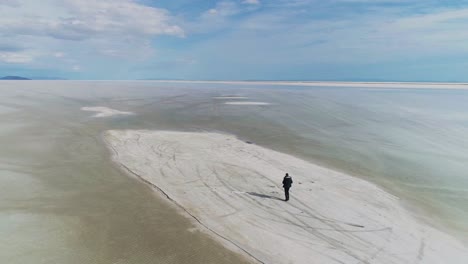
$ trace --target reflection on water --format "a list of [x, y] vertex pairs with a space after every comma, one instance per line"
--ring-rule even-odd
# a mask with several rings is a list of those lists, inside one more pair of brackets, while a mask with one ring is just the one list
[[[468, 130], [467, 91], [377, 90], [350, 88], [300, 88], [277, 86], [134, 82], [0, 82], [0, 244], [0, 259], [2, 263], [158, 263], [240, 263], [239, 255], [222, 249], [217, 243], [193, 229], [192, 225], [164, 200], [156, 198], [148, 187], [121, 173], [109, 160], [108, 154], [99, 134], [108, 129], [216, 130], [233, 133], [246, 140], [351, 173], [378, 183], [418, 207], [433, 221], [459, 231], [462, 238], [467, 238], [468, 187], [467, 164]], [[79, 111], [84, 106], [103, 106], [137, 114], [112, 118], [92, 118], [89, 112]], [[225, 105], [227, 101], [266, 101], [272, 105]]]

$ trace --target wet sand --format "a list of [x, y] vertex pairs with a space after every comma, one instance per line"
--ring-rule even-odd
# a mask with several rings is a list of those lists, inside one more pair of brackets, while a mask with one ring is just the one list
[[[223, 134], [136, 130], [113, 131], [105, 132], [106, 141], [113, 154], [113, 158], [126, 172], [151, 186], [161, 195], [176, 205], [180, 211], [229, 248], [236, 248], [254, 260], [264, 263], [309, 263], [313, 261], [319, 263], [451, 263], [465, 263], [468, 258], [468, 249], [454, 238], [418, 220], [403, 206], [398, 198], [366, 181], [309, 163], [291, 156], [241, 141], [233, 136]], [[282, 201], [281, 178], [285, 171], [293, 175], [292, 199], [288, 202]]]

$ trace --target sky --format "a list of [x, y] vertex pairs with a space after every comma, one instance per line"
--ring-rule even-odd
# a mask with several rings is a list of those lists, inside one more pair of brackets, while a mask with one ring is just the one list
[[213, 0], [0, 0], [0, 75], [16, 75], [37, 78], [94, 79], [114, 80], [151, 79], [223, 80], [327, 80], [350, 81], [407, 81], [468, 82], [468, 1], [439, 0]]

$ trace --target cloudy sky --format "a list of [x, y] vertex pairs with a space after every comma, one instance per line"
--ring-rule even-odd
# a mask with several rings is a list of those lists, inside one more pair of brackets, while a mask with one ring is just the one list
[[294, 80], [355, 80], [410, 81], [468, 81], [468, 1], [442, 0], [219, 0], [0, 0], [0, 75], [20, 75], [30, 77], [57, 77], [71, 79], [155, 79]]

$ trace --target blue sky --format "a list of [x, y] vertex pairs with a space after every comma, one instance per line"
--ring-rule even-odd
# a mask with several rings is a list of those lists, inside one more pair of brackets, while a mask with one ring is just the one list
[[231, 0], [224, 1], [178, 0], [0, 0], [0, 75], [45, 76], [72, 79], [152, 79], [257, 80], [338, 80], [427, 81], [468, 81], [468, 1], [398, 0]]

